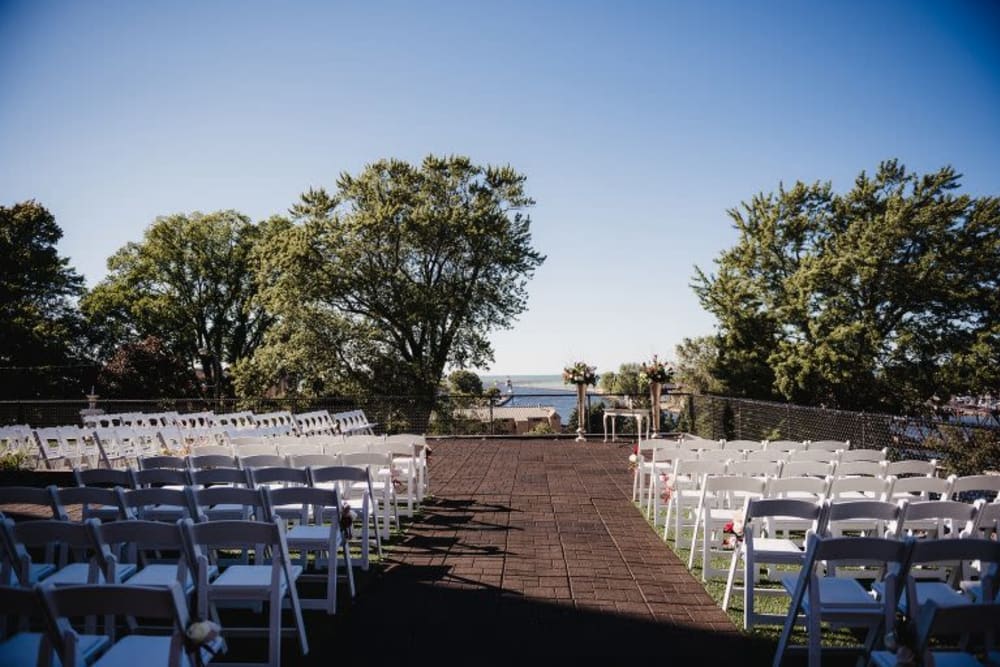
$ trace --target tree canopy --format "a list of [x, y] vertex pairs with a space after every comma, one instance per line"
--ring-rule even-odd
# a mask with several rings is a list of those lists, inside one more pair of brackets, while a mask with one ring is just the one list
[[260, 268], [270, 281], [261, 301], [281, 320], [254, 359], [237, 368], [240, 385], [276, 381], [288, 373], [297, 376], [296, 386], [317, 393], [342, 385], [362, 390], [422, 396], [427, 408], [431, 407], [446, 364], [456, 368], [482, 366], [493, 358], [488, 332], [509, 326], [526, 307], [526, 282], [545, 258], [531, 246], [530, 218], [524, 211], [534, 203], [524, 192], [525, 177], [509, 167], [479, 166], [464, 157], [428, 157], [419, 166], [396, 160], [382, 160], [366, 166], [358, 175], [342, 173], [332, 194], [323, 189], [307, 191], [291, 211], [295, 224], [273, 238]]
[[259, 274], [253, 263], [255, 245], [283, 220], [274, 220], [256, 225], [240, 213], [230, 210], [206, 214], [178, 214], [159, 218], [146, 230], [142, 242], [127, 244], [108, 259], [109, 275], [82, 300], [83, 310], [99, 335], [102, 356], [109, 357], [117, 347], [153, 336], [162, 342], [170, 356], [183, 360], [189, 368], [202, 367], [206, 392], [217, 397], [229, 393], [225, 367], [253, 354], [273, 320], [261, 305], [253, 303], [258, 291], [256, 279]]
[[[720, 254], [714, 275], [698, 269], [693, 286], [703, 306], [718, 318], [717, 353], [712, 373], [724, 393], [760, 398], [782, 398], [800, 403], [850, 409], [899, 411], [919, 409], [935, 397], [942, 399], [956, 391], [996, 391], [1000, 317], [997, 282], [1000, 277], [1000, 199], [956, 194], [960, 176], [949, 166], [927, 175], [912, 174], [896, 161], [886, 161], [871, 177], [862, 171], [849, 192], [837, 195], [829, 183], [803, 184], [757, 196], [729, 213], [740, 236], [735, 246]], [[982, 365], [992, 358], [990, 370]]]
[[51, 213], [37, 202], [30, 200], [9, 206], [0, 206], [0, 365], [7, 376], [0, 383], [0, 397], [16, 397], [70, 395], [75, 373], [64, 373], [69, 367], [79, 364], [83, 357], [82, 328], [75, 301], [83, 291], [83, 279], [69, 266], [68, 259], [59, 256], [56, 246], [63, 234]]

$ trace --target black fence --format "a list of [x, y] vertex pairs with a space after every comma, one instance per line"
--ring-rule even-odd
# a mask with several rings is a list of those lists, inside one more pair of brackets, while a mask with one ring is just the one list
[[852, 448], [887, 449], [892, 459], [939, 459], [951, 473], [972, 474], [1000, 470], [1000, 423], [996, 414], [984, 412], [976, 414], [950, 414], [943, 418], [899, 416], [818, 408], [771, 402], [702, 395], [688, 396], [689, 408], [684, 411], [681, 428], [710, 439], [791, 440], [849, 440]]

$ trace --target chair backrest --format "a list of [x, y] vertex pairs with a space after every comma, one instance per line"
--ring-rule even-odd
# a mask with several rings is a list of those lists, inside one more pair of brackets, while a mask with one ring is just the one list
[[699, 459], [697, 460], [687, 460], [679, 461], [676, 470], [678, 476], [682, 475], [686, 475], [696, 480], [706, 475], [722, 475], [726, 474], [727, 461], [712, 461]]
[[10, 504], [15, 505], [32, 505], [32, 514], [36, 513], [45, 518], [51, 518], [55, 516], [53, 509], [52, 496], [48, 488], [40, 488], [20, 486], [0, 486], [0, 505]]
[[366, 467], [371, 466], [386, 466], [391, 464], [391, 456], [385, 454], [371, 453], [347, 453], [341, 455], [341, 461], [342, 465], [354, 466], [358, 467], [362, 466]]
[[680, 441], [680, 446], [682, 449], [695, 450], [702, 450], [723, 449], [724, 445], [722, 441], [702, 439], [683, 440]]
[[233, 450], [231, 447], [224, 445], [199, 445], [191, 448], [190, 456], [207, 456], [211, 455], [228, 456], [233, 456]]
[[281, 483], [290, 484], [309, 485], [309, 477], [307, 471], [304, 469], [285, 466], [271, 466], [269, 467], [259, 467], [249, 468], [250, 476], [254, 485]]
[[204, 454], [202, 455], [190, 455], [187, 460], [188, 466], [192, 469], [225, 468], [240, 468], [240, 459], [230, 454]]
[[777, 451], [789, 452], [800, 449], [806, 449], [807, 446], [805, 442], [801, 441], [787, 440], [776, 440], [774, 441], [766, 441], [765, 449]]
[[288, 463], [291, 467], [300, 468], [305, 468], [313, 466], [320, 467], [340, 464], [339, 457], [328, 454], [305, 454], [301, 455], [288, 457]]
[[748, 526], [754, 526], [759, 533], [762, 523], [771, 518], [786, 519], [790, 518], [803, 520], [812, 522], [811, 531], [817, 532], [823, 530], [825, 521], [825, 507], [823, 503], [791, 498], [758, 498], [749, 500], [746, 512], [746, 521]]
[[807, 450], [824, 450], [829, 451], [848, 450], [850, 447], [850, 441], [830, 440], [821, 440], [817, 441], [808, 441], [807, 446]]
[[198, 489], [190, 486], [185, 489], [189, 505], [198, 521], [203, 521], [209, 518], [203, 510], [217, 505], [238, 506], [243, 507], [245, 520], [266, 520], [266, 510], [265, 499], [260, 489], [248, 487], [222, 486], [214, 486]]
[[[183, 535], [178, 522], [160, 522], [135, 519], [109, 523], [89, 522], [90, 532], [94, 548], [107, 582], [116, 583], [117, 570], [116, 565], [120, 563], [147, 563], [164, 560], [177, 565], [177, 580], [183, 582], [194, 579], [193, 565], [187, 561]], [[167, 556], [159, 552], [170, 552]]]
[[892, 480], [891, 495], [893, 499], [932, 500], [930, 496], [934, 494], [942, 499], [948, 498], [951, 485], [950, 480], [934, 477], [918, 476], [916, 477], [898, 478], [890, 477]]
[[287, 444], [279, 443], [277, 449], [281, 455], [287, 458], [308, 455], [323, 455], [323, 445], [319, 442], [303, 442], [299, 439], [301, 441], [294, 444]]
[[259, 454], [244, 457], [240, 457], [240, 465], [245, 469], [255, 469], [269, 467], [287, 467], [287, 458], [276, 454]]
[[796, 477], [811, 476], [824, 478], [833, 474], [834, 468], [834, 464], [821, 461], [801, 461], [793, 462], [789, 461], [784, 464], [781, 473], [782, 477]]
[[828, 463], [839, 462], [840, 452], [822, 449], [801, 449], [788, 452], [788, 462], [809, 461], [819, 461]]
[[[191, 506], [185, 489], [154, 487], [131, 489], [124, 489], [117, 487], [118, 504], [122, 512], [143, 519], [155, 520], [156, 516], [166, 512], [167, 520], [172, 521], [177, 521], [176, 511], [186, 516], [192, 516], [196, 513]], [[169, 511], [157, 506], [166, 506], [172, 509]]]
[[990, 499], [1000, 492], [1000, 475], [974, 475], [954, 478], [951, 487], [951, 494], [954, 499], [963, 500], [971, 500], [970, 496], [984, 497]]
[[323, 509], [332, 508], [339, 510], [340, 506], [339, 495], [337, 489], [300, 486], [301, 487], [265, 488], [262, 491], [265, 501], [265, 509], [269, 521], [274, 521], [279, 517], [273, 508], [280, 506], [284, 508], [291, 505], [301, 505], [300, 521], [307, 524], [311, 514], [316, 524], [322, 524], [324, 514]]
[[177, 456], [172, 456], [163, 455], [159, 456], [154, 456], [144, 457], [139, 460], [140, 466], [140, 470], [157, 469], [187, 469], [187, 463], [184, 458]]
[[886, 474], [885, 462], [869, 461], [841, 461], [837, 466], [834, 474], [838, 477], [859, 476], [884, 477]]
[[801, 497], [805, 493], [817, 500], [826, 498], [832, 478], [808, 477], [802, 476], [800, 477], [787, 477], [771, 478], [768, 483], [767, 496], [773, 498]]
[[150, 468], [138, 470], [134, 474], [135, 484], [137, 488], [168, 485], [177, 486], [186, 486], [189, 482], [189, 471], [185, 468]]
[[366, 482], [371, 479], [366, 469], [352, 466], [327, 466], [323, 467], [313, 467], [308, 469], [312, 485], [327, 482], [336, 482], [340, 481], [349, 482]]
[[751, 461], [759, 461], [784, 462], [788, 459], [788, 453], [779, 451], [763, 449], [765, 450], [750, 451], [746, 452], [746, 460]]
[[196, 469], [191, 470], [189, 474], [191, 485], [202, 486], [224, 485], [250, 486], [250, 479], [247, 471], [239, 468], [234, 468], [218, 467], [220, 468]]
[[[981, 505], [976, 505], [946, 500], [932, 500], [907, 502], [905, 511], [902, 516], [902, 529], [906, 529], [908, 523], [925, 522], [929, 520], [937, 521], [939, 526], [950, 525], [950, 532], [946, 535], [953, 538], [960, 537], [967, 537], [972, 535], [977, 513]], [[943, 537], [943, 531], [939, 531], [939, 537]]]
[[[878, 529], [882, 526], [882, 522], [896, 522], [900, 519], [903, 503], [898, 504], [879, 500], [854, 500], [850, 501], [828, 502], [826, 529], [828, 535], [838, 522], [852, 522], [852, 527], [857, 525], [859, 521], [872, 522], [870, 527], [874, 530]], [[889, 532], [888, 537], [898, 537]]]
[[757, 460], [750, 460], [740, 461], [731, 461], [726, 472], [731, 475], [739, 475], [757, 477], [776, 477], [780, 475], [782, 463], [777, 461]]
[[118, 497], [114, 488], [94, 487], [67, 487], [61, 488], [50, 486], [54, 517], [64, 521], [71, 521], [71, 514], [68, 508], [77, 505], [81, 506], [80, 516], [82, 520], [88, 519], [93, 508], [114, 508], [118, 510], [118, 519], [129, 518], [129, 515], [123, 512], [118, 502]]
[[724, 442], [724, 449], [732, 451], [739, 451], [743, 452], [760, 451], [764, 450], [765, 446], [764, 441], [744, 440], [728, 440]]
[[979, 537], [990, 539], [996, 539], [1000, 538], [1000, 500], [995, 500], [991, 503], [984, 503], [980, 505], [977, 512], [973, 535]]
[[[26, 521], [15, 524], [8, 519], [3, 519], [9, 531], [8, 535], [15, 547], [19, 560], [23, 561], [29, 549], [45, 548], [47, 558], [55, 556], [51, 552], [52, 547], [61, 547], [58, 555], [59, 567], [63, 566], [69, 561], [70, 551], [75, 556], [81, 556], [89, 560], [92, 545], [87, 522], [75, 523], [54, 519]], [[91, 575], [97, 576], [96, 562]], [[22, 579], [23, 584], [29, 583]]]
[[[151, 587], [117, 584], [58, 586], [42, 584], [40, 592], [49, 621], [49, 636], [63, 665], [83, 665], [77, 654], [79, 637], [67, 619], [91, 616], [114, 616], [152, 618], [169, 620], [171, 641], [167, 645], [167, 655], [145, 654], [144, 658], [152, 662], [175, 667], [185, 663], [185, 631], [190, 621], [186, 599], [179, 583], [172, 582], [166, 585]], [[116, 624], [110, 624], [106, 631], [114, 640]]]
[[89, 486], [108, 487], [121, 486], [125, 488], [131, 488], [135, 486], [134, 472], [131, 468], [121, 469], [109, 469], [105, 468], [87, 469], [74, 468], [73, 473], [78, 486]]
[[37, 620], [43, 617], [43, 609], [41, 605], [41, 600], [36, 590], [29, 587], [0, 584], [0, 625], [0, 642], [4, 641], [17, 632], [16, 627], [13, 632], [9, 632], [6, 615], [15, 616], [22, 620]]
[[723, 462], [732, 460], [734, 457], [738, 458], [742, 458], [742, 453], [738, 451], [727, 450], [723, 449], [712, 449], [710, 450], [700, 450], [698, 454], [698, 460], [705, 461], [712, 461]]
[[254, 419], [254, 414], [250, 411], [240, 411], [231, 413], [217, 414], [212, 417], [210, 425], [214, 426], [238, 429], [245, 428], [254, 428], [256, 425]]
[[266, 438], [255, 436], [236, 436], [230, 438], [235, 452], [238, 456], [247, 456], [261, 454], [277, 454], [276, 442]]
[[864, 494], [874, 500], [885, 500], [890, 492], [891, 481], [880, 477], [833, 477], [828, 493], [832, 500], [840, 500], [847, 494]]
[[852, 449], [846, 450], [841, 454], [841, 463], [865, 461], [877, 462], [886, 461], [888, 452], [886, 448], [881, 449]]
[[890, 461], [887, 465], [886, 470], [886, 474], [899, 478], [907, 475], [911, 475], [933, 477], [937, 469], [937, 459], [932, 459], [927, 461], [919, 460]]
[[720, 502], [725, 499], [759, 497], [763, 495], [766, 483], [764, 479], [726, 474], [706, 477], [702, 488], [703, 498], [707, 498], [708, 494], [715, 493]]

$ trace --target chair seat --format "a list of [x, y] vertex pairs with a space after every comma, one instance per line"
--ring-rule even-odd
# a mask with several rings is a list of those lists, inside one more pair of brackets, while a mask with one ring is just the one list
[[[32, 665], [38, 663], [38, 654], [43, 635], [42, 633], [25, 632], [14, 635], [0, 644], [0, 665]], [[90, 662], [93, 656], [110, 644], [110, 639], [102, 635], [79, 635], [78, 642], [79, 653], [86, 662]], [[58, 667], [61, 663], [57, 655], [53, 654], [53, 665]]]
[[[881, 612], [882, 604], [874, 599], [855, 579], [836, 577], [818, 577], [823, 610], [852, 611], [870, 611]], [[799, 578], [798, 575], [788, 575], [781, 577], [781, 582], [789, 594], [793, 595]], [[803, 610], [808, 613], [810, 606], [808, 589], [803, 599]]]
[[248, 514], [246, 506], [239, 504], [232, 504], [222, 503], [209, 507], [205, 512], [206, 516], [211, 520], [244, 520], [248, 519]]
[[753, 538], [754, 552], [754, 560], [762, 562], [773, 562], [771, 558], [779, 558], [786, 557], [792, 560], [804, 558], [805, 553], [801, 547], [792, 540], [780, 538]]
[[[237, 591], [241, 589], [260, 591], [269, 591], [271, 583], [271, 565], [231, 565], [210, 583], [213, 594], [219, 593], [219, 597], [224, 597], [227, 592]], [[302, 567], [298, 565], [290, 565], [292, 581], [297, 580], [302, 572]], [[282, 581], [280, 594], [284, 595], [286, 584]]]
[[[70, 563], [45, 579], [46, 583], [57, 585], [69, 585], [89, 583], [90, 564], [86, 563]], [[129, 563], [116, 564], [116, 575], [118, 581], [123, 581], [133, 575], [136, 571], [136, 565]], [[99, 583], [104, 583], [103, 573], [98, 572]]]
[[[128, 635], [122, 638], [117, 642], [93, 664], [93, 667], [131, 667], [140, 664], [146, 667], [167, 667], [170, 648], [171, 636]], [[183, 654], [180, 663], [183, 667], [190, 667], [191, 663], [186, 654]]]
[[[54, 565], [47, 563], [32, 563], [29, 567], [29, 583], [33, 584], [46, 577], [56, 570]], [[19, 585], [16, 574], [11, 570], [7, 584], [13, 586]]]
[[[166, 586], [177, 580], [177, 565], [162, 563], [149, 564], [129, 578], [126, 583], [139, 586]], [[183, 581], [183, 589], [185, 593], [190, 593], [194, 588], [194, 582], [191, 576], [186, 576]], [[209, 566], [209, 579], [213, 577], [213, 570], [217, 574], [217, 566]]]

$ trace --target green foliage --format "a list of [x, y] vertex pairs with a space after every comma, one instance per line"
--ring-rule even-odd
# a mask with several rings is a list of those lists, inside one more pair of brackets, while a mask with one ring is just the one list
[[796, 184], [775, 194], [759, 195], [729, 213], [739, 233], [739, 242], [716, 259], [717, 273], [710, 275], [698, 269], [693, 286], [703, 306], [718, 318], [717, 353], [710, 372], [724, 394], [764, 399], [781, 398], [803, 404], [891, 412], [921, 410], [933, 396], [943, 397], [952, 392], [977, 393], [999, 385], [997, 365], [984, 369], [996, 356], [1000, 333], [1000, 198], [955, 195], [959, 177], [950, 166], [920, 177], [893, 161], [887, 161], [872, 178], [862, 172], [847, 194], [835, 194], [829, 184]]
[[170, 352], [157, 337], [150, 336], [140, 341], [126, 343], [118, 348], [101, 370], [97, 380], [97, 391], [104, 398], [134, 399], [139, 398], [166, 398], [189, 397], [197, 394], [194, 378], [189, 366]]
[[0, 470], [8, 471], [17, 470], [23, 470], [32, 468], [33, 461], [32, 457], [26, 452], [18, 450], [10, 450], [0, 453]]
[[451, 393], [477, 396], [483, 394], [483, 386], [481, 378], [473, 372], [466, 370], [455, 370], [448, 377], [448, 386]]
[[[51, 213], [35, 201], [31, 200], [8, 207], [0, 205], [0, 365], [12, 379], [0, 381], [0, 398], [53, 398], [53, 392], [65, 392], [71, 377], [60, 372], [65, 367], [79, 363], [84, 359], [82, 323], [74, 301], [83, 293], [83, 280], [57, 252], [56, 245], [63, 235]], [[31, 370], [36, 367], [49, 367], [47, 372], [37, 373]], [[74, 386], [75, 391], [82, 391], [82, 387]]]
[[[586, 432], [590, 433], [603, 432], [603, 424], [604, 406], [602, 402], [597, 402], [590, 405], [585, 411], [585, 416]], [[575, 406], [571, 411], [569, 417], [563, 421], [569, 430], [574, 431], [577, 429], [578, 419], [578, 411]], [[623, 428], [621, 433], [626, 434], [632, 432], [627, 429]]]
[[541, 422], [537, 424], [531, 429], [528, 431], [528, 435], [544, 435], [555, 434], [556, 432], [552, 427], [550, 423], [546, 421], [547, 422]]
[[1000, 471], [998, 467], [1000, 460], [1000, 431], [986, 428], [965, 428], [958, 426], [940, 426], [937, 433], [925, 439], [923, 446], [931, 451], [940, 451], [944, 453], [943, 461], [947, 473], [962, 476], [983, 474], [988, 471]]
[[705, 336], [696, 338], [685, 338], [675, 349], [677, 370], [675, 379], [684, 391], [702, 394], [719, 393], [723, 390], [722, 383], [716, 378], [719, 351], [716, 338], [711, 336]]
[[[649, 407], [650, 403], [649, 394], [649, 381], [641, 372], [641, 365], [637, 363], [622, 363], [617, 372], [608, 372], [601, 375], [599, 386], [604, 393], [614, 396], [620, 396], [633, 397], [633, 406], [638, 407]], [[616, 399], [615, 404], [624, 402]]]
[[[255, 248], [288, 223], [277, 218], [254, 226], [245, 215], [230, 210], [206, 214], [179, 214], [158, 218], [146, 231], [142, 242], [126, 244], [108, 260], [109, 275], [81, 302], [84, 310], [99, 337], [103, 357], [110, 357], [118, 346], [153, 336], [163, 341], [164, 346], [193, 369], [198, 364], [203, 370], [207, 394], [217, 397], [232, 393], [224, 368], [252, 355], [274, 319], [255, 301], [258, 290], [257, 278], [267, 278], [256, 270]], [[257, 385], [257, 396], [268, 387]]]
[[342, 174], [332, 195], [321, 189], [307, 191], [292, 211], [296, 223], [271, 239], [259, 270], [267, 279], [262, 301], [281, 321], [252, 360], [234, 369], [241, 393], [261, 383], [272, 384], [286, 374], [295, 377], [294, 385], [308, 388], [355, 387], [373, 391], [421, 396], [429, 414], [446, 364], [459, 367], [484, 365], [493, 357], [488, 332], [509, 326], [526, 307], [526, 281], [545, 258], [531, 247], [530, 219], [523, 211], [534, 203], [524, 192], [524, 177], [509, 167], [474, 166], [466, 157], [428, 157], [418, 167], [398, 160], [385, 160], [366, 166], [359, 175]]

